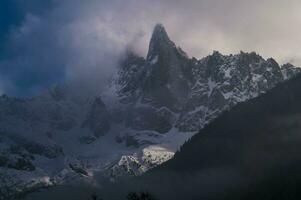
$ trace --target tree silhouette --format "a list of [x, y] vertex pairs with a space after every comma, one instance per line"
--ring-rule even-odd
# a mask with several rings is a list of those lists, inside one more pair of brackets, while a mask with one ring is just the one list
[[156, 200], [150, 193], [146, 192], [141, 192], [140, 194], [135, 192], [132, 192], [127, 195], [127, 200]]
[[91, 199], [94, 200], [103, 200], [103, 199], [98, 197], [96, 194], [92, 194]]

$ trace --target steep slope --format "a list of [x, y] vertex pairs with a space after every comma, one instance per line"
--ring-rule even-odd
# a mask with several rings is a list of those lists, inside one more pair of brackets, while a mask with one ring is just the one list
[[301, 177], [299, 171], [301, 160], [301, 132], [301, 75], [289, 81], [285, 82], [258, 98], [239, 104], [229, 111], [225, 112], [188, 141], [172, 159], [140, 179], [136, 180], [136, 184], [131, 189], [141, 190], [140, 186], [152, 192], [162, 199], [286, 199], [300, 199]]

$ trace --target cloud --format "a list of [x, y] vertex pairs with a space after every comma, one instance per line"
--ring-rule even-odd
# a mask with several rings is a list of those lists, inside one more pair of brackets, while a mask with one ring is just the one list
[[297, 65], [301, 65], [301, 53], [300, 48], [301, 38], [299, 37], [301, 17], [301, 2], [297, 0], [292, 0], [288, 3], [281, 0], [256, 0], [252, 1], [230, 0], [190, 0], [186, 1], [180, 0], [91, 0], [87, 1], [75, 0], [53, 0], [43, 6], [40, 1], [35, 1], [29, 5], [21, 0], [15, 0], [23, 9], [25, 14], [21, 23], [10, 31], [10, 35], [4, 58], [0, 60], [0, 72], [2, 77], [3, 92], [13, 95], [31, 95], [46, 88], [55, 83], [77, 80], [80, 86], [94, 87], [101, 89], [103, 82], [114, 72], [118, 59], [125, 49], [130, 47], [142, 56], [146, 55], [149, 40], [153, 26], [159, 22], [163, 23], [174, 41], [191, 55], [200, 58], [210, 53], [215, 49], [227, 54], [241, 51], [255, 51], [266, 57], [273, 57], [282, 62], [290, 61]]

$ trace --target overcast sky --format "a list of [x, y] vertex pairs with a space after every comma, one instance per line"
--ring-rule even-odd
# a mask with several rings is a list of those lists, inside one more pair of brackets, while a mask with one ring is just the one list
[[0, 93], [6, 93], [10, 95], [32, 95], [54, 84], [76, 79], [83, 83], [98, 84], [112, 73], [119, 57], [126, 48], [131, 48], [141, 55], [145, 56], [153, 26], [157, 23], [163, 23], [167, 30], [172, 40], [190, 55], [199, 58], [205, 56], [214, 50], [218, 50], [224, 54], [237, 53], [241, 50], [246, 51], [255, 51], [266, 58], [273, 57], [281, 63], [288, 62], [301, 66], [301, 39], [300, 35], [301, 27], [301, 0], [295, 0], [156, 0], [27, 0], [1, 0], [0, 5]]

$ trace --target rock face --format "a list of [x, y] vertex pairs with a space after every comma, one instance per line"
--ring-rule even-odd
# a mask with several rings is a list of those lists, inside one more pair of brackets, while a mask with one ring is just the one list
[[93, 133], [96, 137], [104, 136], [110, 129], [110, 115], [105, 105], [101, 99], [101, 98], [97, 97], [92, 103], [89, 109], [90, 109], [87, 116], [86, 121], [84, 122], [82, 127], [88, 127]]
[[106, 171], [106, 175], [112, 179], [110, 180], [115, 180], [121, 177], [128, 176], [138, 176], [142, 174], [148, 170], [157, 166], [169, 160], [174, 156], [174, 152], [169, 151], [166, 149], [154, 146], [150, 146], [148, 147], [143, 149], [141, 153], [141, 155], [134, 154], [130, 156], [122, 156], [120, 160]]
[[[118, 177], [122, 174], [138, 175], [170, 159], [182, 144], [206, 124], [213, 120], [222, 112], [231, 108], [238, 103], [255, 97], [265, 92], [282, 82], [295, 76], [301, 70], [289, 64], [280, 67], [275, 60], [271, 59], [266, 60], [255, 53], [242, 53], [235, 55], [223, 55], [216, 51], [213, 54], [199, 60], [191, 58], [171, 41], [163, 26], [159, 24], [155, 28], [150, 42], [149, 51], [146, 58], [139, 57], [129, 50], [120, 62], [119, 69], [106, 89], [100, 95], [77, 98], [81, 93], [80, 88], [69, 88], [73, 86], [57, 86], [39, 96], [29, 99], [20, 99], [4, 96], [0, 97], [0, 132], [4, 133], [0, 143], [0, 169], [9, 169], [21, 175], [28, 173], [34, 178], [47, 177], [55, 182], [62, 182], [66, 179], [81, 174], [86, 178], [95, 172], [101, 171], [114, 177]], [[71, 91], [76, 91], [76, 95], [72, 95]]]

